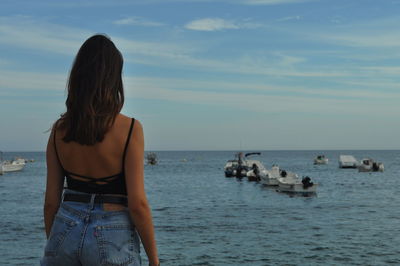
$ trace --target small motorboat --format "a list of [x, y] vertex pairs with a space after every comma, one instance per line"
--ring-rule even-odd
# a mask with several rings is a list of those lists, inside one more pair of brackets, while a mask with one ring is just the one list
[[383, 163], [377, 162], [370, 158], [366, 158], [362, 159], [360, 164], [358, 166], [358, 171], [361, 172], [382, 172], [384, 171], [384, 167]]
[[238, 160], [228, 160], [224, 167], [224, 168], [225, 177], [232, 177], [236, 176], [236, 172], [238, 167]]
[[328, 163], [328, 158], [325, 157], [325, 155], [319, 155], [315, 158], [314, 159], [314, 165], [323, 165]]
[[251, 170], [249, 170], [246, 174], [247, 177], [249, 181], [261, 181], [262, 178], [267, 178], [265, 177], [269, 174], [268, 172], [262, 163], [259, 161], [254, 160], [253, 163]]
[[159, 162], [158, 161], [156, 153], [152, 152], [148, 152], [150, 153], [147, 153], [146, 158], [147, 164], [150, 165], [155, 165]]
[[228, 160], [224, 168], [225, 176], [228, 177], [235, 177], [239, 178], [246, 177], [248, 171], [252, 170], [253, 164], [262, 165], [260, 161], [256, 160], [248, 159], [249, 156], [256, 155], [260, 155], [262, 154], [258, 152], [246, 153], [244, 156], [242, 152], [240, 152], [235, 155], [236, 159], [232, 160]]
[[339, 168], [357, 168], [358, 164], [358, 162], [355, 158], [354, 156], [350, 155], [340, 155], [339, 160]]
[[278, 165], [273, 165], [271, 169], [267, 171], [268, 174], [264, 176], [261, 177], [261, 180], [262, 184], [269, 186], [278, 186], [278, 179], [280, 178], [284, 178], [288, 177], [293, 178], [298, 178], [298, 175], [292, 172], [280, 169]]
[[2, 162], [2, 171], [5, 172], [10, 172], [19, 171], [23, 169], [25, 165], [25, 160], [21, 158], [15, 158], [14, 160], [10, 161], [6, 160]]
[[297, 177], [278, 178], [278, 191], [282, 192], [293, 193], [311, 194], [316, 192], [318, 184], [312, 182], [310, 177], [306, 176], [301, 179]]

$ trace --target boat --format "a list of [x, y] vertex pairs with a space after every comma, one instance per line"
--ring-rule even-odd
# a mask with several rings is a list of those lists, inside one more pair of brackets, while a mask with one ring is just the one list
[[358, 166], [358, 171], [361, 172], [382, 172], [384, 171], [384, 167], [383, 163], [377, 162], [370, 158], [363, 158]]
[[152, 152], [148, 152], [150, 153], [147, 153], [146, 158], [147, 164], [150, 165], [155, 165], [159, 162], [158, 161], [156, 153]]
[[350, 155], [340, 155], [339, 158], [339, 168], [357, 168], [358, 164], [358, 162], [355, 158], [354, 156]]
[[228, 160], [224, 167], [225, 176], [228, 177], [237, 177], [239, 178], [246, 177], [248, 171], [252, 170], [253, 164], [259, 165], [260, 164], [262, 165], [260, 161], [256, 160], [249, 159], [250, 156], [255, 155], [261, 155], [261, 153], [259, 152], [246, 153], [244, 156], [242, 152], [240, 152], [235, 155], [236, 159], [232, 160]]
[[281, 178], [288, 178], [286, 177], [294, 178], [298, 178], [298, 175], [292, 172], [280, 169], [280, 168], [278, 165], [274, 164], [268, 172], [268, 174], [264, 176], [262, 176], [261, 181], [262, 184], [269, 186], [278, 186], [278, 179]]
[[23, 169], [25, 165], [25, 160], [21, 158], [15, 158], [14, 160], [10, 161], [6, 160], [2, 162], [2, 171], [4, 172], [8, 172], [19, 171]]
[[291, 193], [311, 194], [316, 193], [317, 188], [318, 184], [312, 182], [310, 177], [306, 176], [301, 179], [300, 178], [291, 176], [291, 177], [282, 178], [278, 178], [278, 191], [282, 192]]
[[319, 155], [315, 158], [314, 159], [314, 165], [320, 165], [327, 164], [328, 162], [328, 158], [325, 157], [325, 155]]
[[246, 173], [246, 175], [249, 181], [260, 181], [264, 178], [265, 179], [267, 175], [269, 175], [268, 171], [260, 161], [252, 160], [253, 162], [252, 168]]
[[236, 172], [238, 167], [238, 160], [228, 160], [224, 167], [224, 168], [225, 177], [232, 177], [236, 176]]

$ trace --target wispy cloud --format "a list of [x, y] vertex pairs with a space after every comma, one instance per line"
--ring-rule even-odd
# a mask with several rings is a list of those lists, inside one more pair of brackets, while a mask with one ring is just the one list
[[349, 23], [345, 24], [336, 25], [330, 28], [329, 32], [328, 34], [325, 27], [324, 32], [316, 33], [315, 36], [334, 44], [352, 47], [371, 48], [399, 48], [400, 44], [400, 31], [397, 26], [400, 20], [400, 17], [388, 17], [388, 18]]
[[[277, 57], [281, 59], [274, 64], [266, 63], [270, 58], [249, 57], [241, 58], [236, 57], [226, 60], [210, 59], [198, 54], [198, 50], [204, 50], [204, 47], [198, 47], [191, 45], [179, 44], [163, 42], [154, 42], [135, 40], [117, 37], [111, 38], [121, 50], [127, 62], [129, 62], [167, 67], [185, 68], [189, 67], [206, 71], [213, 71], [257, 75], [289, 76], [300, 77], [321, 77], [344, 76], [349, 75], [345, 71], [319, 68], [298, 70], [294, 68], [286, 68], [287, 64], [293, 65], [306, 60], [303, 58], [281, 54]], [[94, 33], [87, 30], [67, 27], [45, 22], [39, 22], [29, 18], [0, 17], [0, 43], [11, 45], [27, 49], [49, 52], [73, 56], [86, 38]], [[248, 20], [243, 23], [250, 23]]]
[[20, 89], [39, 90], [54, 91], [58, 91], [63, 92], [66, 87], [67, 73], [63, 74], [48, 73], [34, 72], [14, 71], [0, 70], [0, 76], [2, 77], [0, 81], [0, 88], [3, 90], [12, 89], [10, 90]]
[[204, 18], [202, 19], [194, 20], [190, 22], [185, 25], [185, 28], [190, 30], [205, 31], [219, 31], [229, 29], [238, 29], [241, 27], [232, 21], [219, 18]]
[[129, 17], [113, 21], [113, 24], [118, 25], [132, 25], [137, 26], [156, 27], [163, 26], [166, 24], [155, 21], [144, 18], [143, 17], [133, 16], [134, 17]]
[[[176, 86], [170, 81], [158, 82], [151, 79], [138, 79], [126, 77], [127, 97], [150, 99], [156, 99], [177, 102], [205, 105], [225, 106], [227, 107], [259, 112], [278, 112], [289, 113], [308, 112], [330, 114], [347, 114], [362, 115], [369, 112], [372, 107], [377, 113], [392, 116], [396, 114], [400, 111], [395, 99], [389, 102], [390, 97], [399, 97], [398, 93], [392, 95], [388, 95], [384, 99], [372, 97], [380, 94], [372, 92], [366, 100], [359, 97], [362, 91], [351, 93], [356, 97], [352, 99], [344, 97], [340, 99], [335, 98], [323, 97], [316, 99], [307, 95], [300, 96], [286, 95], [275, 95], [246, 93], [247, 86], [243, 84], [243, 90], [234, 92], [230, 91], [203, 91], [198, 89], [188, 90], [176, 89]], [[329, 94], [338, 94], [340, 92], [330, 91]], [[348, 96], [347, 92], [341, 92], [344, 95]], [[220, 85], [218, 83], [214, 86]]]
[[[47, 22], [34, 20], [28, 17], [18, 17], [0, 17], [0, 43], [11, 45], [22, 48], [50, 52], [68, 55], [74, 55], [82, 44], [85, 39], [96, 33], [88, 30], [62, 26]], [[136, 40], [131, 40], [123, 38], [112, 38], [120, 48], [129, 53], [147, 56], [157, 56], [170, 58], [178, 56], [180, 54], [185, 54], [191, 48], [186, 48], [181, 45], [170, 44], [166, 43], [140, 41]]]
[[296, 16], [291, 16], [283, 17], [279, 19], [276, 20], [279, 22], [283, 22], [287, 21], [300, 20], [302, 17], [298, 15]]
[[258, 28], [265, 27], [263, 24], [254, 22], [250, 19], [240, 20], [228, 20], [220, 18], [203, 18], [188, 22], [184, 27], [189, 30], [204, 31], [220, 31], [224, 30], [245, 29], [253, 29]]

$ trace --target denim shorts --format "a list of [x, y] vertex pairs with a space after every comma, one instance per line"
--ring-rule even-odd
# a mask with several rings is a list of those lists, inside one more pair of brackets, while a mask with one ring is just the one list
[[[54, 220], [41, 263], [42, 266], [52, 265], [56, 266], [93, 265], [141, 265], [140, 250], [140, 240], [137, 232], [130, 218], [128, 210], [114, 211], [107, 211], [103, 210], [102, 204], [94, 203], [94, 194], [92, 194], [91, 203], [85, 203], [69, 201], [62, 202]], [[80, 194], [87, 194], [66, 189], [65, 193]]]

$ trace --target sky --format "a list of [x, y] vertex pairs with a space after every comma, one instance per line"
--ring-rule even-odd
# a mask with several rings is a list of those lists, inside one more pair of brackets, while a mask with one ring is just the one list
[[0, 0], [0, 151], [45, 151], [51, 124], [65, 111], [66, 81], [74, 58], [82, 43], [93, 34], [104, 33], [111, 38], [124, 57], [123, 79], [126, 98], [122, 113], [140, 120], [144, 129], [146, 150], [255, 150], [400, 149], [400, 89], [400, 1], [352, 0], [128, 0], [66, 1], [44, 0]]

